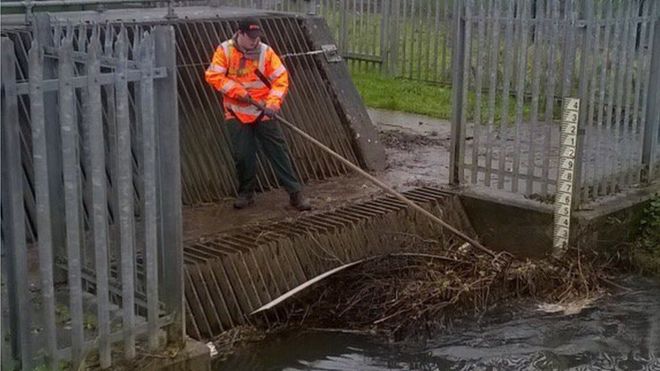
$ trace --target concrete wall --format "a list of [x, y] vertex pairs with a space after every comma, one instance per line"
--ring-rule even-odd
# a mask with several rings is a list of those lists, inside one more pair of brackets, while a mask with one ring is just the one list
[[[482, 242], [491, 249], [508, 251], [520, 257], [542, 257], [552, 252], [552, 243], [554, 212], [553, 205], [517, 198], [509, 194], [502, 194], [492, 191], [487, 193], [462, 190], [458, 192], [471, 224]], [[571, 223], [571, 243], [582, 248], [611, 249], [618, 247], [623, 243], [633, 241], [637, 234], [636, 227], [641, 213], [647, 203], [659, 189], [656, 185], [619, 196], [593, 206], [593, 209], [578, 210], [573, 213]]]

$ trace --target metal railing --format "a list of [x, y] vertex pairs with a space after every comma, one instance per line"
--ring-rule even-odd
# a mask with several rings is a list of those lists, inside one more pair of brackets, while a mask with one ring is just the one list
[[323, 16], [333, 33], [342, 56], [347, 59], [350, 67], [355, 70], [382, 72], [391, 76], [449, 84], [451, 80], [452, 17], [454, 0], [314, 0], [310, 1], [288, 0], [224, 0], [221, 4], [235, 6], [293, 12], [301, 12]]
[[581, 100], [577, 137], [574, 205], [579, 206], [602, 197], [658, 179], [659, 136], [660, 36], [657, 1], [544, 0], [494, 1], [463, 0], [456, 6], [462, 17], [456, 25], [457, 48], [455, 52], [452, 163], [451, 181], [456, 184], [492, 187], [550, 202], [555, 191], [558, 170], [560, 130], [559, 119], [560, 100], [565, 97], [575, 97]]
[[14, 33], [11, 38], [2, 36], [2, 224], [3, 311], [9, 314], [3, 321], [3, 370], [19, 366], [27, 370], [43, 364], [55, 369], [62, 360], [77, 366], [92, 353], [97, 354], [101, 368], [111, 367], [119, 352], [128, 360], [136, 357], [136, 338], [144, 335], [152, 352], [163, 346], [163, 335], [170, 343], [183, 341], [181, 202], [174, 34], [172, 27], [158, 26], [145, 32], [129, 36], [131, 29], [88, 25], [51, 28], [48, 15], [35, 17], [35, 33]]
[[28, 22], [34, 9], [53, 7], [68, 7], [77, 6], [85, 9], [102, 11], [111, 7], [133, 5], [147, 7], [168, 7], [170, 18], [177, 18], [175, 7], [189, 5], [231, 6], [299, 13], [323, 16], [332, 31], [342, 56], [347, 59], [349, 65], [353, 70], [381, 72], [392, 76], [447, 84], [451, 83], [452, 16], [454, 0], [233, 0], [190, 0], [184, 1], [138, 0], [25, 0], [0, 2], [1, 7], [9, 9], [22, 9]]

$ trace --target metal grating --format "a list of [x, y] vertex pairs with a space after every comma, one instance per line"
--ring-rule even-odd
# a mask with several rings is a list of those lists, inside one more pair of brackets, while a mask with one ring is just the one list
[[[193, 16], [171, 20], [154, 19], [145, 15], [143, 20], [131, 19], [121, 23], [127, 27], [129, 41], [129, 53], [132, 53], [134, 37], [157, 24], [171, 24], [175, 30], [178, 74], [178, 98], [180, 125], [182, 188], [183, 204], [190, 205], [217, 201], [235, 195], [235, 173], [228, 132], [223, 124], [223, 114], [220, 95], [207, 85], [204, 79], [204, 72], [217, 45], [231, 35], [243, 13], [203, 18], [197, 12]], [[291, 76], [290, 91], [282, 112], [283, 116], [354, 163], [363, 164], [354, 133], [349, 128], [348, 119], [335, 97], [342, 92], [333, 91], [320, 61], [321, 55], [305, 55], [283, 59]], [[315, 49], [305, 27], [305, 18], [294, 15], [261, 15], [266, 41], [280, 54], [303, 53]], [[348, 169], [330, 156], [284, 129], [295, 169], [304, 183], [311, 180], [321, 180], [348, 173]], [[30, 28], [4, 28], [1, 33], [14, 41], [17, 60], [17, 78], [27, 81], [27, 54], [34, 34]], [[32, 185], [26, 188], [27, 224], [30, 240], [36, 239], [34, 227], [34, 200], [32, 163], [26, 160], [24, 167], [25, 183]], [[268, 162], [259, 155], [258, 172], [258, 190], [264, 191], [280, 187]], [[30, 117], [27, 100], [21, 99], [19, 103], [22, 132], [22, 149], [26, 155], [31, 151]], [[60, 33], [73, 13], [54, 13], [52, 21], [54, 34]], [[92, 31], [83, 22], [75, 27], [74, 43], [83, 45]], [[139, 174], [135, 174], [135, 204], [141, 199]], [[135, 169], [142, 167], [138, 149], [134, 149], [133, 158]], [[116, 30], [121, 22], [113, 18], [107, 30]], [[131, 115], [135, 114], [135, 103], [132, 94], [130, 102]], [[81, 96], [76, 96], [77, 106], [82, 109]], [[104, 111], [104, 118], [110, 120], [110, 113]], [[85, 218], [90, 207], [85, 202]], [[114, 210], [110, 209], [110, 216], [114, 216]]]
[[[373, 255], [382, 254], [399, 249], [396, 234], [414, 233], [423, 236], [431, 236], [443, 233], [439, 227], [429, 222], [398, 200], [391, 197], [383, 197], [374, 200], [353, 204], [323, 213], [303, 216], [293, 221], [284, 221], [243, 227], [227, 232], [188, 243], [184, 248], [187, 320], [188, 334], [198, 339], [210, 338], [237, 325], [252, 322], [249, 313], [298, 285], [338, 265]], [[469, 230], [469, 224], [465, 218], [460, 203], [452, 194], [433, 188], [420, 188], [405, 193], [406, 197], [441, 215], [452, 224]], [[259, 320], [270, 321], [264, 314]]]
[[[179, 100], [182, 130], [182, 168], [184, 205], [215, 201], [235, 194], [235, 177], [228, 133], [223, 125], [223, 115], [219, 94], [208, 87], [204, 80], [204, 72], [217, 45], [222, 41], [231, 37], [236, 20], [215, 19], [211, 20], [190, 20], [174, 23], [177, 41], [177, 61], [179, 68]], [[353, 162], [359, 163], [352, 138], [334, 98], [322, 69], [317, 62], [318, 55], [285, 58], [284, 62], [290, 73], [291, 82], [290, 91], [282, 111], [283, 115], [301, 128]], [[346, 167], [313, 146], [285, 131], [294, 165], [303, 182], [311, 180], [320, 180], [348, 173]], [[280, 54], [299, 53], [314, 50], [306, 34], [301, 18], [293, 16], [273, 16], [261, 19], [268, 43]], [[258, 188], [263, 191], [279, 187], [267, 159], [258, 156]]]

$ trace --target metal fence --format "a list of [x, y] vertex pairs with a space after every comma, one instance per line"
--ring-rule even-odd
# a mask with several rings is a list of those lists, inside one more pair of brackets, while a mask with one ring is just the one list
[[491, 1], [463, 0], [456, 6], [462, 17], [456, 25], [457, 46], [454, 57], [454, 105], [451, 179], [453, 183], [492, 187], [549, 201], [555, 191], [558, 167], [560, 101], [564, 96], [581, 98], [577, 140], [575, 184], [578, 205], [658, 178], [659, 137], [660, 40], [657, 1], [575, 0], [545, 0]]
[[383, 72], [393, 76], [449, 84], [451, 80], [452, 17], [454, 0], [314, 0], [310, 1], [288, 0], [225, 0], [221, 4], [245, 7], [317, 14], [323, 16], [333, 33], [341, 53], [349, 62], [349, 66], [355, 71], [370, 71]]
[[78, 365], [91, 354], [97, 354], [101, 368], [111, 367], [113, 359], [136, 357], [136, 338], [144, 335], [151, 351], [163, 346], [163, 334], [170, 343], [183, 340], [182, 289], [181, 202], [174, 37], [173, 28], [162, 26], [134, 35], [130, 29], [88, 24], [51, 28], [48, 15], [37, 18], [35, 32], [15, 32], [2, 37], [2, 256], [3, 324], [3, 370], [19, 365], [24, 369], [32, 369], [42, 364], [55, 369], [62, 360]]
[[24, 2], [9, 1], [0, 3], [6, 9], [22, 9], [28, 20], [33, 9], [51, 7], [93, 10], [101, 10], [132, 4], [136, 7], [169, 7], [168, 16], [174, 19], [177, 15], [176, 7], [194, 5], [230, 6], [320, 15], [326, 20], [338, 45], [341, 54], [353, 71], [368, 71], [385, 73], [391, 76], [447, 84], [451, 83], [452, 33], [454, 0], [250, 0], [195, 0], [173, 1], [147, 0], [54, 0], [44, 1], [37, 0]]

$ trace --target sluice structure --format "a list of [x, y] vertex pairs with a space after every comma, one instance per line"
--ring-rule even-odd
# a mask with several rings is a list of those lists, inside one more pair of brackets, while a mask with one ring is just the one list
[[[404, 242], [412, 235], [424, 238], [443, 236], [442, 228], [417, 212], [411, 210], [402, 202], [392, 197], [382, 197], [310, 215], [304, 215], [294, 220], [271, 221], [257, 225], [248, 225], [188, 242], [184, 249], [186, 292], [187, 329], [190, 335], [199, 339], [210, 338], [234, 326], [277, 318], [277, 313], [250, 316], [252, 312], [299, 285], [335, 267], [369, 257], [405, 250]], [[405, 196], [462, 230], [471, 231], [470, 223], [457, 196], [435, 188], [420, 188], [406, 192]]]
[[[82, 290], [93, 296], [98, 294], [99, 274], [94, 258], [98, 256], [97, 242], [108, 242], [108, 286], [111, 304], [121, 308], [126, 291], [121, 273], [122, 266], [136, 266], [135, 300], [140, 303], [149, 287], [149, 275], [156, 269], [161, 280], [173, 281], [164, 270], [163, 259], [174, 265], [178, 258], [169, 249], [178, 244], [183, 250], [184, 314], [188, 334], [196, 339], [207, 340], [235, 326], [270, 319], [277, 312], [255, 318], [249, 313], [304, 281], [344, 263], [397, 250], [396, 233], [415, 233], [425, 237], [442, 232], [394, 198], [377, 198], [301, 215], [293, 220], [272, 218], [264, 210], [257, 223], [233, 226], [184, 240], [175, 228], [201, 204], [227, 209], [226, 199], [236, 195], [236, 177], [220, 97], [204, 80], [204, 73], [218, 44], [232, 36], [239, 20], [249, 16], [261, 20], [267, 42], [281, 55], [290, 74], [291, 86], [282, 113], [285, 118], [364, 170], [377, 171], [385, 169], [385, 153], [324, 20], [320, 17], [221, 7], [180, 7], [173, 16], [164, 8], [114, 9], [101, 12], [89, 11], [38, 13], [28, 25], [24, 15], [3, 15], [3, 45], [14, 45], [12, 55], [21, 87], [16, 104], [21, 165], [14, 168], [23, 178], [22, 194], [28, 255], [40, 245], [38, 181], [34, 167], [32, 97], [28, 93], [30, 50], [41, 50], [47, 61], [44, 84], [51, 84], [53, 93], [45, 94], [46, 145], [51, 169], [50, 200], [55, 275], [83, 281]], [[141, 95], [145, 75], [162, 80], [174, 75], [165, 67], [141, 65], [143, 38], [156, 28], [163, 35], [173, 32], [173, 45], [165, 38], [155, 39], [156, 60], [164, 59], [159, 51], [173, 49], [176, 59], [176, 108], [168, 107], [169, 113], [155, 112], [156, 158], [157, 170], [145, 162], [145, 154], [153, 155], [144, 136], [145, 101]], [[317, 183], [350, 174], [347, 167], [308, 142], [285, 130], [294, 166], [303, 183]], [[77, 164], [68, 162], [73, 177], [79, 177], [80, 199], [64, 205], [60, 180], [62, 144], [58, 127], [64, 122], [77, 124], [80, 135]], [[470, 228], [458, 198], [438, 189], [424, 188], [407, 192], [407, 196], [424, 207], [444, 215], [453, 225]], [[74, 113], [69, 116], [57, 115], [58, 98], [53, 81], [57, 80], [58, 52], [64, 45], [71, 50], [73, 91], [69, 97]], [[99, 72], [107, 85], [128, 73], [128, 83], [118, 96], [113, 84], [98, 90], [98, 111], [90, 110], [86, 84], [98, 82], [87, 75], [90, 49], [99, 54]], [[80, 259], [72, 262], [60, 242], [65, 241], [64, 216], [74, 208], [80, 217]], [[101, 124], [95, 130], [104, 160], [100, 172], [89, 158], [100, 150], [88, 144], [89, 112], [98, 112]], [[261, 193], [279, 188], [269, 161], [259, 156], [258, 187]], [[168, 197], [167, 205], [158, 204], [154, 215], [152, 194], [180, 193], [181, 206]], [[178, 117], [178, 137], [159, 133], [165, 113], [173, 128]], [[154, 256], [144, 246], [157, 240], [159, 265], [151, 266]], [[175, 182], [165, 181], [167, 176], [179, 177], [177, 167], [167, 161], [180, 162], [180, 190]], [[138, 324], [146, 318], [146, 311], [139, 305], [135, 317]], [[102, 366], [109, 364], [109, 345], [104, 345]], [[215, 223], [221, 224], [233, 214], [225, 210]], [[166, 299], [169, 304], [160, 308], [177, 307], [176, 295]], [[107, 241], [98, 234], [103, 224], [107, 225]], [[166, 320], [175, 322], [180, 319], [175, 311]], [[103, 210], [100, 192], [105, 193], [107, 209]], [[161, 316], [152, 304], [150, 317]], [[82, 276], [70, 275], [72, 264]], [[153, 91], [157, 98], [166, 93], [157, 89]], [[107, 215], [107, 220], [97, 223], [99, 215]], [[133, 238], [122, 232], [130, 227]], [[105, 174], [105, 186], [98, 186]], [[130, 147], [130, 155], [120, 153]], [[94, 335], [82, 334], [80, 340]], [[124, 62], [128, 72], [120, 69]], [[131, 164], [117, 162], [122, 158]]]

